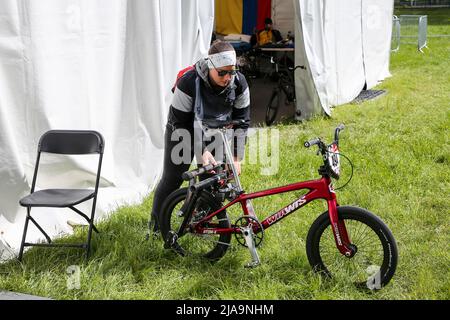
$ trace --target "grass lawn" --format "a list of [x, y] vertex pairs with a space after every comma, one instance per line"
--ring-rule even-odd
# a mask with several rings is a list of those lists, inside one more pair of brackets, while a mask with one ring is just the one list
[[[147, 219], [152, 203], [151, 196], [138, 206], [120, 208], [111, 218], [97, 225], [102, 232], [93, 236], [93, 255], [89, 261], [82, 260], [80, 251], [68, 249], [32, 249], [26, 253], [22, 264], [12, 261], [0, 266], [0, 289], [60, 299], [450, 299], [450, 205], [450, 147], [449, 142], [450, 112], [450, 37], [430, 37], [423, 55], [412, 46], [401, 46], [400, 51], [391, 55], [391, 77], [377, 87], [388, 90], [388, 94], [378, 99], [358, 105], [349, 104], [334, 108], [332, 119], [319, 118], [300, 124], [284, 124], [279, 126], [281, 155], [279, 173], [269, 178], [261, 174], [259, 166], [246, 164], [243, 168], [242, 182], [248, 192], [317, 177], [316, 170], [321, 161], [313, 151], [303, 148], [302, 144], [306, 139], [321, 136], [330, 139], [334, 127], [341, 122], [347, 125], [341, 136], [341, 151], [352, 159], [355, 166], [355, 176], [349, 185], [338, 193], [339, 203], [364, 207], [380, 216], [391, 229], [397, 241], [399, 250], [399, 262], [395, 276], [387, 286], [378, 292], [368, 293], [336, 280], [325, 280], [311, 271], [305, 252], [305, 242], [308, 228], [317, 216], [325, 210], [325, 203], [313, 203], [268, 230], [263, 247], [259, 251], [263, 265], [249, 271], [242, 266], [249, 260], [248, 251], [235, 246], [215, 265], [189, 258], [182, 258], [162, 248], [162, 241], [144, 241]], [[450, 34], [450, 9], [426, 10], [429, 17], [428, 34]], [[273, 212], [280, 208], [280, 202], [292, 200], [293, 194], [255, 201], [256, 208], [263, 208], [265, 212]], [[67, 268], [72, 265], [79, 265], [81, 273], [80, 289], [67, 290]], [[82, 227], [75, 235], [61, 241], [81, 240], [86, 232]], [[411, 13], [411, 10], [397, 10], [396, 14]], [[414, 10], [414, 14], [425, 12]]]

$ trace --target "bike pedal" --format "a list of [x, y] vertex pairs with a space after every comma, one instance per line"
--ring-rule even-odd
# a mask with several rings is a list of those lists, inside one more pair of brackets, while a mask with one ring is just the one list
[[170, 249], [174, 251], [182, 256], [185, 256], [186, 254], [185, 250], [177, 243], [178, 235], [173, 231], [169, 231], [166, 241], [164, 243], [164, 248], [166, 249]]
[[186, 257], [186, 253], [184, 249], [176, 242], [171, 246], [171, 249], [178, 254], [184, 257], [185, 255]]

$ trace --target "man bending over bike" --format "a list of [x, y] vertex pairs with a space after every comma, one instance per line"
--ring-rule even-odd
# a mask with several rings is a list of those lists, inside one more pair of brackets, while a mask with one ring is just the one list
[[[241, 170], [240, 163], [243, 157], [245, 144], [246, 133], [250, 120], [250, 94], [246, 79], [236, 68], [236, 54], [233, 47], [229, 43], [218, 41], [210, 47], [207, 58], [202, 58], [189, 70], [184, 73], [177, 81], [165, 131], [164, 164], [162, 177], [155, 191], [149, 226], [155, 232], [159, 232], [159, 216], [162, 204], [168, 195], [180, 187], [182, 183], [182, 173], [189, 170], [194, 153], [198, 164], [205, 165], [210, 163], [216, 164], [212, 150], [208, 150], [204, 133], [198, 134], [194, 127], [200, 127], [203, 122], [213, 121], [228, 122], [235, 120], [242, 120], [240, 135], [235, 134], [234, 141], [234, 164], [239, 175]], [[189, 139], [183, 139], [183, 133], [189, 132]], [[180, 143], [185, 146], [180, 149]], [[201, 152], [193, 152], [197, 149]]]

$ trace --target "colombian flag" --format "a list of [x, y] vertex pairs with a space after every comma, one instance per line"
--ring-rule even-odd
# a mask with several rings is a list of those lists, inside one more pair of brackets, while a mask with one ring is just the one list
[[226, 35], [231, 34], [246, 34], [250, 35], [253, 34], [254, 29], [259, 30], [264, 29], [264, 22], [265, 18], [271, 17], [271, 0], [215, 0], [215, 8], [216, 30], [217, 33]]

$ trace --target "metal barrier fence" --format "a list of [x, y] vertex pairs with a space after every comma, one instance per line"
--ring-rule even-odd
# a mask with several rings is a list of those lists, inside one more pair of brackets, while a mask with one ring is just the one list
[[420, 52], [424, 52], [422, 50], [427, 44], [427, 15], [400, 15], [399, 17], [395, 16], [393, 18], [393, 26], [391, 42], [391, 51], [399, 51], [400, 43], [405, 44], [415, 44]]
[[399, 50], [400, 46], [400, 19], [396, 16], [394, 14], [392, 24], [393, 22], [392, 28], [391, 47], [391, 51], [393, 51], [395, 52]]
[[399, 15], [400, 23], [400, 33], [401, 43], [410, 44], [415, 44], [418, 46], [418, 50], [422, 52], [422, 48], [426, 47], [427, 41], [427, 15]]

